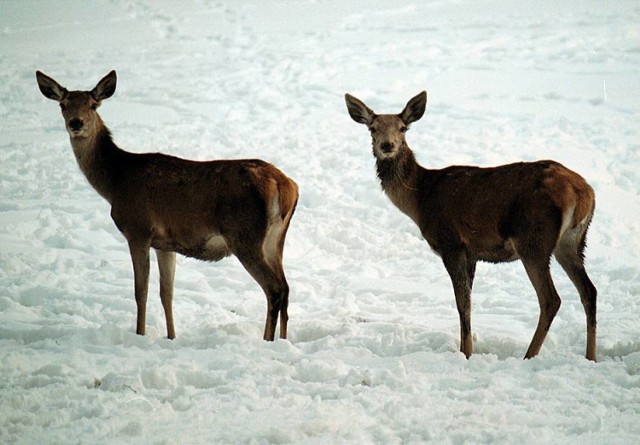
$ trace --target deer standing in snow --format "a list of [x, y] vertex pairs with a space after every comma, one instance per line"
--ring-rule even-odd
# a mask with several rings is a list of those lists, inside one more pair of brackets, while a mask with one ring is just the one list
[[206, 261], [217, 261], [233, 253], [265, 292], [268, 302], [264, 339], [273, 341], [279, 314], [280, 318], [280, 338], [286, 338], [287, 332], [289, 287], [282, 267], [282, 256], [286, 233], [298, 199], [297, 184], [272, 165], [260, 160], [221, 160], [201, 162], [183, 159], [159, 153], [136, 154], [122, 150], [113, 141], [110, 133], [96, 110], [103, 100], [112, 96], [116, 88], [116, 72], [111, 70], [91, 91], [69, 91], [38, 70], [37, 82], [43, 95], [59, 103], [76, 160], [91, 185], [111, 206], [111, 217], [128, 242], [133, 264], [137, 310], [137, 333], [144, 336], [151, 247], [156, 250], [160, 276], [160, 295], [165, 314], [168, 338], [175, 338], [172, 308], [176, 253]]
[[440, 256], [452, 281], [461, 327], [461, 350], [468, 358], [473, 352], [470, 318], [470, 298], [477, 260], [498, 263], [520, 259], [537, 294], [540, 308], [539, 322], [525, 357], [530, 358], [538, 354], [561, 302], [550, 275], [550, 258], [553, 254], [577, 289], [586, 314], [587, 328], [586, 359], [596, 361], [596, 308], [597, 292], [584, 269], [584, 250], [587, 230], [594, 211], [595, 192], [582, 177], [558, 163], [550, 160], [505, 165], [491, 168], [468, 166], [453, 166], [442, 169], [426, 169], [419, 165], [404, 137], [409, 125], [423, 117], [428, 96], [424, 91], [409, 101], [401, 113], [377, 115], [361, 101], [349, 94], [345, 96], [348, 111], [353, 120], [366, 125], [371, 133], [378, 178], [384, 191], [393, 203], [416, 223], [432, 250]]

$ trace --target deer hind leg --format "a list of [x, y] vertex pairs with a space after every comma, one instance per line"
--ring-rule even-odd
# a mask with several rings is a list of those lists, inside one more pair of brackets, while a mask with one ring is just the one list
[[282, 271], [273, 270], [264, 258], [259, 252], [236, 252], [236, 255], [244, 267], [262, 288], [267, 298], [268, 306], [264, 334], [264, 340], [270, 341], [274, 341], [276, 327], [279, 314], [285, 315], [281, 319], [280, 334], [281, 338], [286, 338], [288, 317], [286, 308], [288, 304], [289, 287]]
[[472, 260], [467, 258], [467, 255], [462, 251], [443, 255], [443, 262], [450, 276], [453, 285], [457, 308], [460, 320], [460, 350], [468, 358], [473, 354], [473, 343], [471, 331], [471, 292], [476, 263]]
[[176, 256], [175, 252], [169, 252], [156, 250], [156, 254], [158, 263], [160, 280], [160, 296], [166, 319], [167, 335], [168, 339], [175, 339], [175, 334], [174, 323], [173, 319], [172, 306], [174, 283], [176, 260]]
[[287, 339], [287, 327], [289, 318], [288, 314], [289, 294], [289, 287], [285, 275], [282, 263], [285, 239], [293, 211], [292, 211], [282, 228], [279, 236], [277, 246], [269, 261], [273, 269], [283, 284], [284, 291], [282, 295], [282, 299], [280, 311], [280, 338]]
[[133, 265], [134, 275], [134, 291], [137, 308], [137, 324], [136, 333], [139, 335], [145, 335], [146, 317], [146, 307], [148, 290], [149, 272], [150, 265], [149, 264], [149, 252], [150, 248], [148, 244], [129, 241], [129, 247]]
[[577, 289], [586, 314], [587, 330], [586, 358], [593, 361], [596, 361], [596, 319], [597, 291], [595, 287], [588, 276], [584, 267], [584, 258], [583, 253], [585, 245], [586, 230], [579, 234], [574, 233], [570, 230], [563, 236], [554, 253], [555, 257]]
[[[282, 257], [281, 253], [275, 258], [267, 259], [267, 263], [273, 272], [277, 282], [275, 289], [278, 296], [274, 299], [279, 302], [280, 332], [280, 338], [285, 339], [287, 338], [288, 313], [289, 295], [289, 287], [284, 272], [282, 264]], [[275, 331], [275, 324], [278, 314], [277, 307], [274, 307], [275, 315], [271, 316], [273, 325], [273, 331]], [[275, 336], [275, 332], [271, 334], [271, 340]], [[266, 339], [267, 329], [265, 326], [265, 337]]]
[[[287, 338], [289, 290], [282, 263], [285, 239], [289, 224], [293, 211], [283, 220], [276, 218], [269, 226], [262, 244], [262, 257], [274, 274], [277, 279], [280, 296], [277, 300], [281, 303], [279, 312], [280, 318], [280, 338]], [[265, 339], [269, 329], [265, 328]], [[275, 320], [273, 326], [275, 330]]]
[[287, 338], [287, 329], [289, 317], [288, 315], [289, 293], [289, 287], [281, 265], [276, 272], [281, 282], [281, 288], [280, 319], [280, 338], [285, 339]]
[[534, 260], [523, 257], [522, 261], [528, 276], [536, 292], [539, 301], [540, 313], [538, 324], [530, 345], [525, 355], [525, 359], [531, 358], [537, 355], [540, 351], [553, 320], [561, 305], [561, 301], [553, 283], [550, 272], [549, 263], [549, 257], [545, 260]]

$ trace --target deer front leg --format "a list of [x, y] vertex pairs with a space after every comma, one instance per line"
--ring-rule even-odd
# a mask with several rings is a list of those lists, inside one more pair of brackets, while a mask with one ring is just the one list
[[176, 259], [176, 255], [175, 252], [168, 252], [156, 250], [156, 254], [159, 268], [160, 282], [160, 296], [166, 319], [167, 335], [169, 339], [175, 339], [175, 333], [172, 310], [172, 306], [174, 283]]
[[149, 246], [129, 241], [129, 246], [134, 272], [134, 290], [137, 307], [137, 324], [136, 333], [139, 335], [145, 335], [146, 313], [146, 306], [148, 290], [149, 270]]
[[473, 342], [472, 338], [470, 317], [471, 313], [471, 291], [473, 276], [475, 272], [475, 262], [468, 259], [464, 251], [446, 253], [442, 256], [444, 264], [450, 276], [452, 283], [456, 300], [457, 309], [459, 313], [460, 323], [460, 350], [468, 358], [473, 354]]

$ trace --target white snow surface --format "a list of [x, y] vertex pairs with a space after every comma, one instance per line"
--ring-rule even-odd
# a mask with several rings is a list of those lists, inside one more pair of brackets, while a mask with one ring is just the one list
[[[2, 1], [0, 11], [0, 444], [37, 444], [379, 443], [496, 444], [640, 444], [640, 201], [640, 6], [639, 2], [409, 1], [104, 1], [69, 0], [62, 2]], [[266, 310], [265, 296], [234, 257], [213, 264], [182, 258], [178, 260], [174, 306], [177, 339], [168, 341], [158, 290], [157, 270], [152, 268], [146, 336], [136, 336], [132, 269], [126, 244], [109, 217], [109, 206], [89, 185], [76, 164], [57, 104], [42, 97], [34, 79], [38, 68], [70, 89], [89, 89], [112, 68], [118, 71], [117, 93], [99, 109], [120, 147], [135, 152], [158, 151], [195, 159], [259, 157], [275, 164], [300, 185], [300, 200], [286, 241], [285, 267], [291, 289], [289, 339], [268, 343], [261, 340]], [[555, 159], [584, 176], [596, 190], [597, 208], [588, 239], [587, 269], [599, 292], [598, 364], [585, 360], [585, 315], [575, 288], [554, 262], [552, 272], [563, 303], [538, 358], [522, 361], [538, 319], [538, 301], [521, 264], [479, 265], [472, 300], [472, 322], [476, 353], [467, 361], [459, 351], [459, 325], [451, 284], [439, 258], [431, 252], [414, 224], [388, 201], [377, 183], [368, 132], [348, 117], [343, 97], [348, 91], [379, 112], [397, 112], [423, 88], [430, 94], [426, 114], [406, 136], [420, 163], [433, 169], [455, 164], [498, 165], [522, 160]]]

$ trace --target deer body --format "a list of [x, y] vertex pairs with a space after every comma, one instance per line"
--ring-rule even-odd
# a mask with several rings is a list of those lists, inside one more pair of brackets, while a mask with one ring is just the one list
[[525, 357], [529, 358], [537, 355], [560, 304], [549, 270], [550, 258], [554, 255], [578, 290], [587, 315], [587, 359], [596, 360], [596, 303], [597, 293], [584, 268], [584, 252], [587, 229], [594, 211], [595, 197], [593, 190], [581, 176], [554, 161], [517, 163], [490, 168], [470, 166], [453, 166], [442, 169], [426, 169], [418, 164], [404, 137], [409, 124], [421, 118], [426, 106], [426, 92], [411, 99], [400, 115], [378, 115], [353, 96], [346, 95], [348, 110], [353, 119], [368, 126], [371, 132], [378, 176], [383, 189], [393, 203], [416, 223], [432, 250], [440, 256], [452, 280], [461, 326], [461, 350], [468, 358], [473, 350], [470, 319], [470, 297], [477, 261], [485, 261], [495, 263], [521, 260], [538, 296], [540, 307], [538, 326]]
[[286, 338], [288, 317], [287, 310], [289, 289], [282, 266], [282, 255], [286, 233], [297, 202], [297, 185], [274, 166], [258, 159], [246, 160], [193, 161], [158, 153], [133, 153], [122, 150], [114, 143], [108, 130], [95, 110], [102, 100], [111, 96], [115, 90], [115, 72], [111, 72], [91, 91], [68, 91], [39, 71], [37, 77], [41, 91], [47, 97], [60, 102], [74, 153], [80, 168], [96, 191], [111, 204], [111, 217], [128, 242], [134, 268], [137, 309], [137, 333], [143, 335], [145, 331], [146, 304], [149, 272], [149, 249], [156, 249], [160, 273], [160, 292], [167, 323], [168, 338], [175, 338], [172, 310], [173, 284], [175, 269], [175, 253], [206, 261], [217, 261], [233, 253], [266, 293], [268, 309], [264, 335], [265, 340], [274, 340], [277, 320], [280, 314], [280, 337]]

